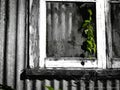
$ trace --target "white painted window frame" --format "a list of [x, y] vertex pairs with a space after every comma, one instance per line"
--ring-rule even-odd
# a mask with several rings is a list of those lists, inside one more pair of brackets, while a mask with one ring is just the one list
[[[40, 7], [39, 11], [40, 15], [39, 22], [39, 42], [40, 48], [39, 46], [40, 51], [40, 55], [39, 64], [40, 68], [49, 68], [47, 69], [56, 68], [61, 68], [69, 69], [73, 68], [71, 69], [79, 68], [77, 69], [92, 68], [105, 69], [106, 67], [106, 45], [105, 40], [106, 42], [105, 33], [105, 21], [104, 4], [104, 0], [40, 0]], [[77, 2], [75, 1], [84, 2], [96, 2], [96, 27], [97, 33], [96, 31], [97, 37], [97, 60], [82, 60], [76, 58], [68, 58], [65, 60], [66, 59], [62, 57], [62, 58], [56, 61], [54, 59], [50, 59], [46, 57], [46, 1], [73, 1]], [[81, 66], [81, 64], [82, 61], [86, 62], [85, 63], [84, 67], [82, 64]], [[34, 64], [30, 63], [31, 66], [34, 66], [32, 65]]]
[[114, 3], [115, 4], [119, 3], [120, 5], [120, 1], [118, 0], [106, 0], [105, 3], [105, 15], [106, 21], [105, 19], [106, 23], [106, 27], [107, 35], [108, 49], [107, 52], [108, 50], [107, 55], [107, 68], [115, 68], [113, 69], [117, 68], [120, 68], [120, 58], [113, 58], [112, 55], [112, 31], [111, 18], [111, 5], [110, 4]]

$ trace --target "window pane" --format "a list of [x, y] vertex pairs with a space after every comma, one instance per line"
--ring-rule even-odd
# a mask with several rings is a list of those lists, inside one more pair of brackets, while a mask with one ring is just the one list
[[[94, 44], [96, 47], [96, 38], [95, 40], [96, 34], [95, 36], [96, 30], [96, 14], [95, 3], [73, 2], [52, 2], [48, 1], [50, 2], [46, 2], [47, 10], [46, 9], [47, 15], [47, 50], [47, 57], [88, 57], [86, 58], [93, 56], [91, 57], [95, 57], [97, 52], [93, 53], [96, 48], [93, 46], [92, 45]], [[87, 51], [88, 48], [86, 48], [88, 44], [88, 43], [86, 43], [87, 40], [90, 35], [92, 36], [93, 34], [93, 42], [90, 42], [90, 44], [92, 47], [91, 51], [90, 53], [88, 52]], [[85, 19], [87, 24], [89, 23], [90, 20], [91, 27], [89, 24], [89, 28], [93, 29], [92, 30], [91, 32], [87, 31], [84, 30], [88, 28], [82, 25], [85, 24]], [[89, 9], [89, 13], [88, 11]], [[90, 15], [91, 13], [91, 17]], [[88, 23], [87, 22], [88, 20]]]
[[113, 51], [113, 57], [117, 58], [120, 57], [120, 4], [111, 4], [111, 15], [112, 29], [112, 51], [113, 49], [112, 53]]

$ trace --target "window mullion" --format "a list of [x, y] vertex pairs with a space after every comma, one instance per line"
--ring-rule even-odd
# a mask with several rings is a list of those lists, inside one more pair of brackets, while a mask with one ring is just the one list
[[106, 45], [105, 41], [106, 43], [105, 34], [105, 20], [104, 5], [104, 0], [97, 0], [96, 6], [96, 10], [97, 14], [96, 12], [97, 16], [96, 14], [97, 18], [97, 51], [98, 65], [99, 68], [104, 68], [105, 70], [106, 66]]
[[40, 0], [40, 10], [39, 14], [40, 12], [40, 17], [39, 21], [40, 29], [39, 36], [40, 34], [39, 38], [40, 37], [39, 41], [40, 49], [40, 59], [39, 64], [42, 69], [44, 66], [44, 60], [46, 56], [46, 5], [45, 0]]

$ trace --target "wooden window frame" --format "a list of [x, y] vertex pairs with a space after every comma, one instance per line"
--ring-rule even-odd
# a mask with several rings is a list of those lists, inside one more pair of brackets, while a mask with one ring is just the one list
[[[105, 40], [106, 42], [105, 33], [105, 26], [104, 9], [104, 0], [55, 0], [58, 1], [64, 1], [68, 2], [66, 1], [74, 2], [72, 1], [77, 2], [92, 2], [96, 3], [96, 29], [97, 33], [96, 31], [97, 37], [97, 59], [95, 60], [96, 59], [91, 60], [87, 59], [73, 58], [65, 58], [63, 57], [59, 59], [56, 62], [54, 58], [52, 59], [53, 58], [49, 59], [51, 58], [46, 58], [46, 1], [55, 1], [53, 0], [40, 0], [40, 6], [39, 13], [40, 11], [39, 25], [40, 29], [39, 30], [39, 43], [40, 47], [39, 48], [40, 52], [39, 67], [41, 68], [45, 68], [50, 69], [54, 68], [63, 69], [61, 68], [68, 69], [74, 69], [72, 70], [81, 69], [88, 68], [95, 69], [93, 68], [102, 69], [106, 69], [106, 45]], [[33, 61], [34, 60], [30, 59], [30, 66], [31, 68], [34, 67]], [[86, 63], [83, 65], [80, 63], [82, 62]]]
[[116, 0], [106, 0], [105, 5], [105, 15], [106, 21], [105, 19], [106, 25], [106, 39], [107, 43], [106, 43], [108, 47], [107, 50], [107, 55], [106, 53], [107, 57], [107, 68], [111, 68], [116, 69], [120, 68], [120, 58], [112, 58], [112, 31], [111, 18], [111, 5], [109, 4], [116, 4], [120, 3], [120, 1]]

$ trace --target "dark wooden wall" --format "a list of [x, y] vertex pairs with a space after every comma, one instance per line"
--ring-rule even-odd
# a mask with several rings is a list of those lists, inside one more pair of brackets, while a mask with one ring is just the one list
[[[26, 0], [0, 0], [0, 84], [8, 85], [16, 90], [48, 90], [43, 86], [48, 85], [46, 86], [51, 86], [55, 88], [55, 90], [58, 90], [58, 88], [61, 88], [61, 90], [120, 90], [120, 80], [114, 79], [116, 80], [99, 80], [95, 81], [89, 80], [91, 81], [79, 80], [68, 80], [70, 81], [62, 80], [40, 80], [20, 80], [20, 75], [22, 72], [22, 70], [26, 68], [25, 53], [26, 55], [25, 48], [25, 33], [27, 29], [25, 22], [26, 19], [25, 18], [26, 13], [25, 12], [26, 8], [25, 1], [28, 1]], [[36, 23], [33, 19], [34, 23], [31, 25], [35, 27], [32, 29], [36, 29], [37, 27]], [[38, 11], [36, 9], [36, 8], [32, 10]], [[39, 0], [33, 0], [36, 2]], [[35, 19], [37, 19], [36, 17]], [[36, 31], [35, 33], [37, 33]], [[36, 46], [37, 48], [37, 45]]]

